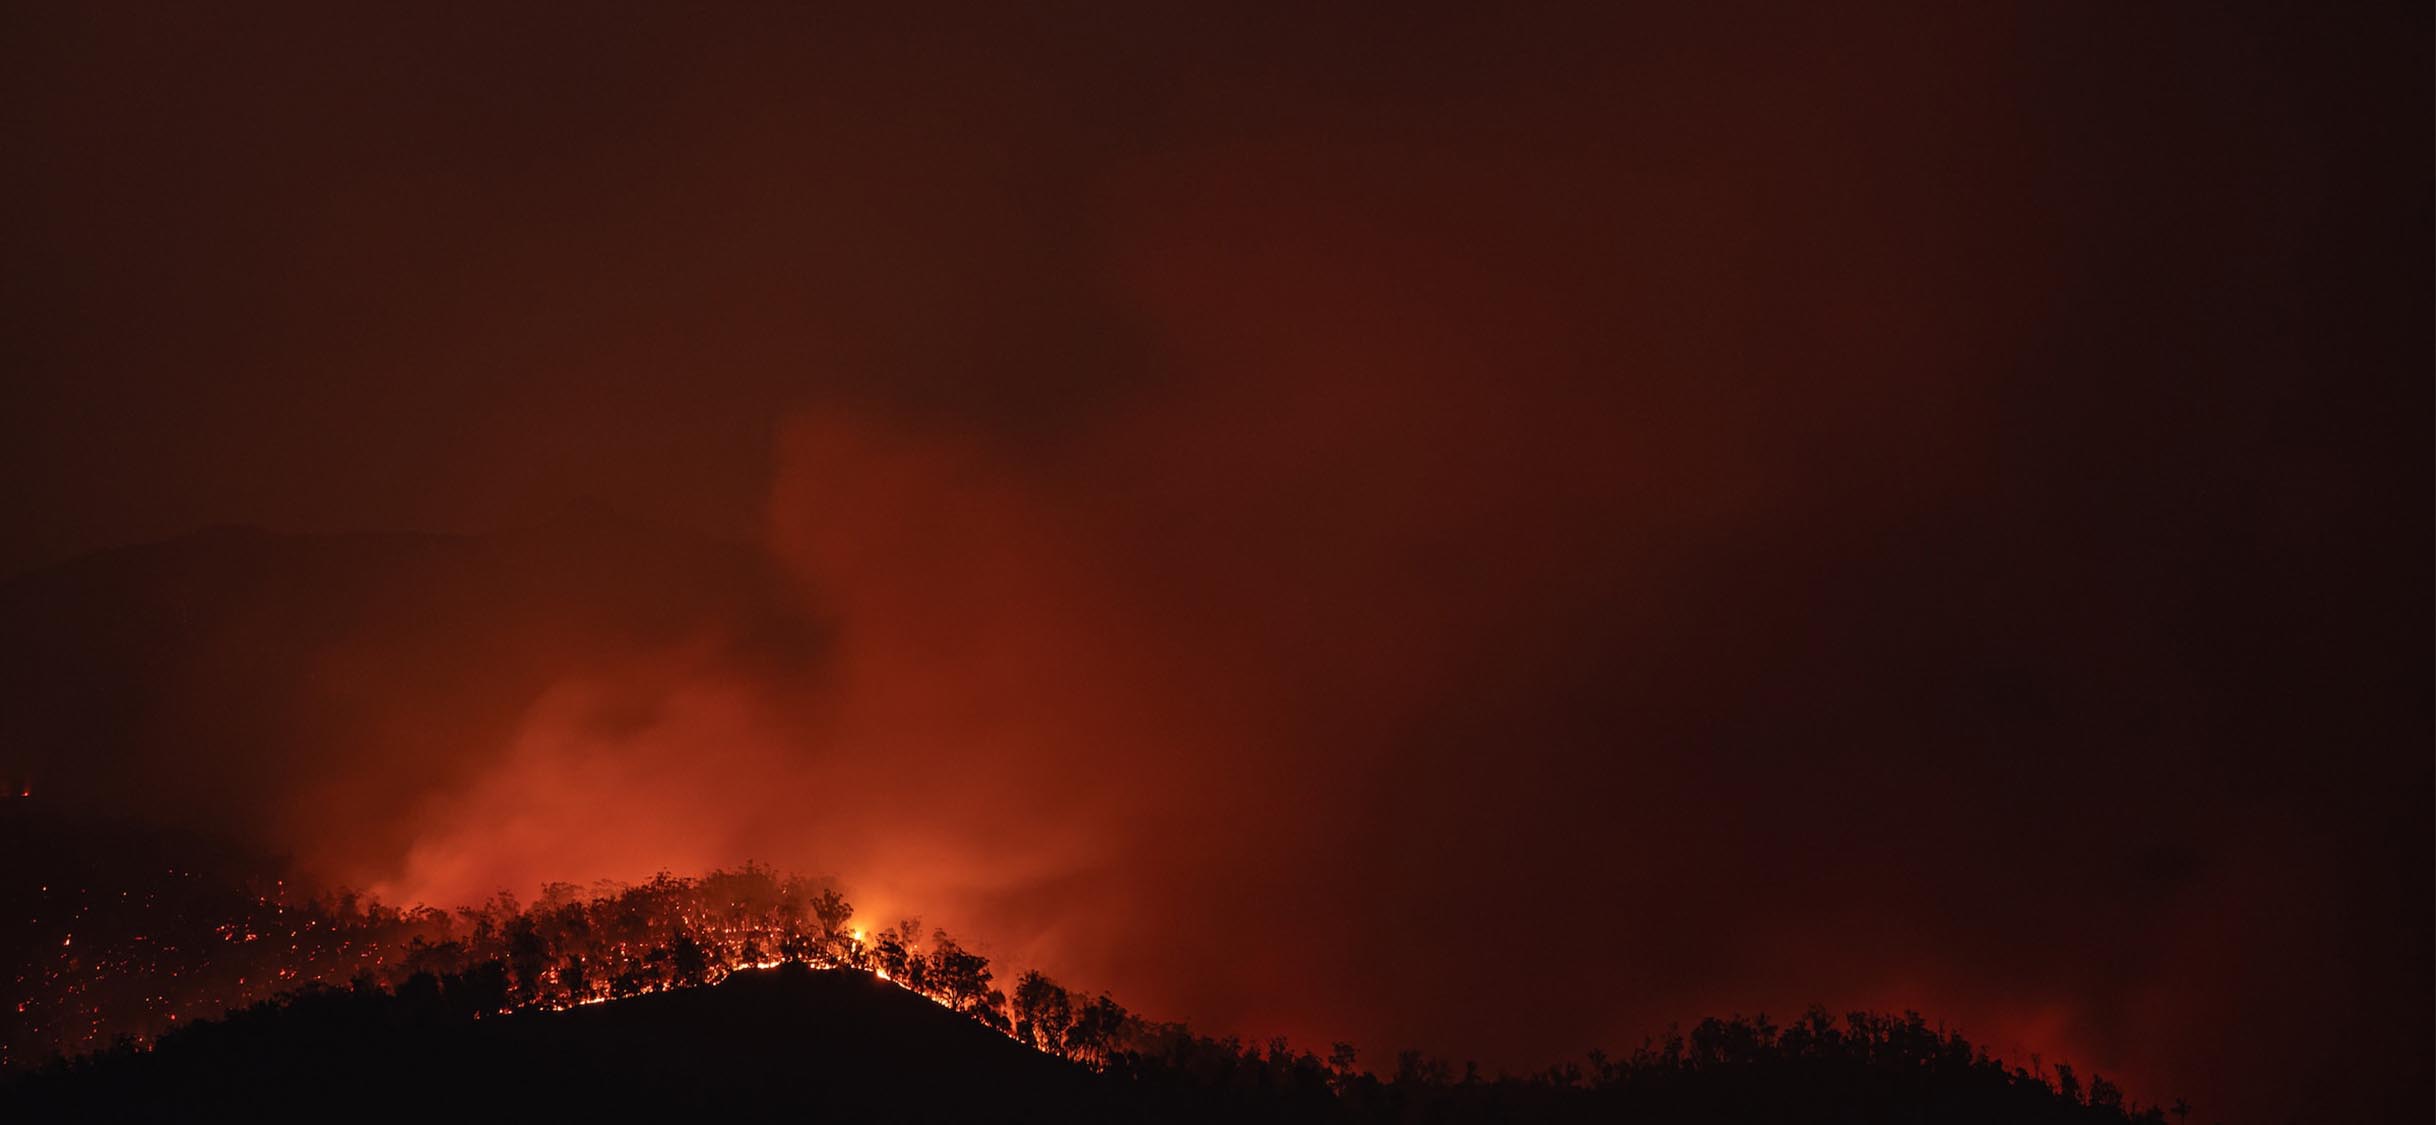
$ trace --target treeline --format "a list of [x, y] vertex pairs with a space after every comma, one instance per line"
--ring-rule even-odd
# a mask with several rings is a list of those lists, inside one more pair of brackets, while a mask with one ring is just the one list
[[1107, 996], [1076, 996], [1035, 972], [998, 987], [988, 959], [910, 918], [873, 930], [853, 925], [854, 908], [832, 883], [750, 864], [691, 878], [662, 872], [644, 883], [548, 884], [529, 905], [508, 894], [453, 911], [388, 906], [345, 890], [313, 895], [274, 878], [229, 890], [174, 870], [145, 890], [40, 886], [14, 978], [16, 1018], [0, 1048], [0, 1069], [16, 1069], [130, 1040], [140, 1044], [180, 1026], [315, 985], [446, 996], [476, 1012], [561, 1008], [716, 982], [738, 969], [789, 964], [868, 971], [1044, 1051], [1092, 1063], [1102, 1062], [1130, 1017]]
[[[141, 955], [87, 947], [87, 964], [140, 970], [129, 986], [167, 1006], [208, 1015], [251, 1006], [240, 1022], [274, 1020], [290, 1010], [358, 1020], [475, 1021], [520, 1010], [563, 1009], [716, 983], [741, 970], [792, 967], [868, 973], [1044, 1054], [1085, 1066], [1112, 1095], [1152, 1116], [1364, 1121], [1606, 1120], [1717, 1121], [1798, 1116], [1805, 1120], [2164, 1121], [2163, 1110], [2133, 1106], [2113, 1083], [2057, 1065], [2051, 1075], [2008, 1066], [1919, 1018], [1813, 1011], [1788, 1026], [1738, 1017], [1655, 1038], [1622, 1057], [1595, 1053], [1528, 1076], [1488, 1076], [1407, 1051], [1374, 1074], [1342, 1043], [1322, 1058], [1279, 1040], [1253, 1045], [1138, 1018], [1106, 995], [1081, 995], [1032, 970], [1003, 981], [987, 958], [911, 918], [872, 931], [855, 924], [853, 905], [830, 883], [750, 865], [693, 878], [661, 874], [641, 884], [550, 885], [529, 905], [505, 894], [464, 910], [395, 909], [345, 893], [291, 899], [282, 888], [233, 920], [193, 919], [206, 933], [137, 935]], [[90, 998], [99, 986], [68, 955], [50, 967], [64, 994]], [[234, 974], [240, 984], [266, 978], [278, 986], [273, 997], [211, 994]], [[181, 972], [144, 975], [170, 951]], [[216, 1034], [201, 1027], [167, 1037]], [[143, 1037], [119, 1035], [127, 1050]]]
[[2160, 1110], [2133, 1111], [2108, 1084], [2008, 1070], [1958, 1036], [1938, 1032], [1919, 1018], [1815, 1012], [1782, 1029], [1763, 1019], [1710, 1020], [1617, 1058], [1594, 1054], [1528, 1075], [1490, 1077], [1407, 1051], [1373, 1074], [1341, 1043], [1324, 1059], [1277, 1040], [1258, 1045], [1198, 1036], [1178, 1025], [1128, 1021], [1094, 1066], [1027, 1049], [864, 973], [793, 966], [746, 972], [719, 988], [676, 988], [615, 1005], [498, 1016], [492, 1011], [508, 972], [494, 961], [398, 989], [316, 986], [166, 1035], [152, 1053], [123, 1048], [63, 1063], [0, 1088], [0, 1116], [196, 1117], [202, 1107], [310, 1108], [350, 1102], [362, 1090], [413, 1086], [428, 1105], [467, 1108], [480, 1120], [628, 1118], [641, 1108], [690, 1118], [822, 1109], [832, 1116], [923, 1120], [1407, 1122], [1873, 1122], [2110, 1123], [2162, 1121]]
[[1915, 1012], [1898, 1017], [1862, 1012], [1837, 1017], [1816, 1007], [1788, 1027], [1760, 1018], [1705, 1019], [1686, 1033], [1672, 1030], [1619, 1057], [1596, 1051], [1532, 1074], [1491, 1076], [1407, 1049], [1378, 1074], [1359, 1066], [1353, 1047], [1339, 1043], [1324, 1059], [1275, 1039], [1263, 1045], [1197, 1036], [1178, 1025], [1157, 1025], [1112, 1058], [1104, 1074], [1136, 1091], [1136, 1103], [1167, 1119], [1381, 1122], [1809, 1122], [2160, 1123], [2187, 1118], [2188, 1105], [2138, 1107], [2102, 1076], [2082, 1081], [2071, 1066], [2057, 1065], [2051, 1074], [2005, 1065], [1955, 1032], [1940, 1032]]
[[913, 917], [873, 931], [853, 926], [854, 906], [829, 883], [749, 865], [692, 879], [663, 872], [641, 885], [606, 884], [588, 894], [569, 884], [550, 884], [529, 908], [504, 894], [480, 907], [460, 910], [451, 937], [411, 940], [400, 959], [399, 989], [459, 995], [471, 1010], [504, 1012], [534, 1006], [559, 1008], [713, 983], [738, 970], [796, 965], [868, 972], [1042, 1051], [1094, 1065], [1103, 1064], [1139, 1023], [1110, 997], [1074, 994], [1038, 972], [1026, 971], [1001, 989], [988, 958], [961, 945], [943, 929], [925, 930]]

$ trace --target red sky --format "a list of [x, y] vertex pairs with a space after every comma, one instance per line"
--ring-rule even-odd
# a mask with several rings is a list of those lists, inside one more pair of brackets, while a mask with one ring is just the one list
[[[237, 833], [331, 876], [429, 898], [756, 859], [838, 875], [875, 915], [920, 911], [999, 954], [1210, 1030], [1427, 1049], [1517, 1068], [1715, 1012], [1913, 1006], [2005, 1051], [2069, 1058], [2235, 1120], [2425, 1108], [2429, 1035], [2426, 21], [2208, 5], [1781, 10], [1714, 4], [1576, 15], [1006, 12], [891, 22], [822, 11], [521, 17], [489, 11], [21, 11], [5, 17], [8, 369], [0, 394], [0, 565], [20, 571], [227, 522], [301, 533], [427, 531], [483, 539], [219, 542], [147, 596], [213, 608], [166, 656], [58, 610], [90, 666], [20, 642], [20, 766], [93, 806]], [[150, 678], [107, 757], [50, 745], [128, 666]], [[27, 589], [81, 608], [121, 581], [88, 562]]]

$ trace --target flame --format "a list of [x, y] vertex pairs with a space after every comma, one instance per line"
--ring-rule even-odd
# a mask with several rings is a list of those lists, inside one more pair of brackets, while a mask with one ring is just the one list
[[[179, 1023], [217, 1016], [304, 987], [350, 988], [362, 981], [393, 988], [422, 972], [442, 976], [489, 964], [515, 966], [519, 948], [510, 934], [523, 933], [528, 967], [532, 940], [544, 940], [546, 967], [514, 969], [512, 995], [493, 1015], [527, 1009], [555, 1011], [721, 981], [736, 973], [802, 965], [813, 969], [866, 973], [1008, 1033], [1000, 996], [982, 991], [990, 977], [964, 974], [961, 997], [935, 962], [962, 951], [950, 940], [934, 943], [920, 977], [880, 964], [866, 928], [821, 920], [814, 907], [844, 902], [816, 884], [748, 865], [742, 872], [717, 871], [696, 880], [660, 876], [641, 886], [602, 883], [585, 899], [549, 890], [528, 910], [506, 897], [452, 914], [424, 906], [401, 910], [353, 899], [297, 897], [282, 883], [222, 904], [216, 917], [158, 896], [45, 888], [36, 927], [55, 919], [60, 940], [39, 976], [21, 979], [17, 1021], [0, 1040], [0, 1067], [96, 1050], [123, 1036], [142, 1044]], [[578, 927], [564, 924], [570, 909], [591, 920]]]

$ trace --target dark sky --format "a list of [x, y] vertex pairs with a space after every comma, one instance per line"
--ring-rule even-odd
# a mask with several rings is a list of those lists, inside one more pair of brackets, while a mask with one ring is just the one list
[[[841, 874], [872, 908], [923, 911], [1075, 982], [1217, 1031], [1404, 1044], [1517, 1068], [1717, 1011], [1915, 1006], [2005, 1050], [2070, 1058], [2243, 1120], [2279, 1120], [2312, 1098], [2373, 1115], [2427, 1106], [2430, 984], [2429, 18], [2261, 4], [1709, 5], [1320, 14], [1228, 5], [995, 5], [882, 19], [805, 7], [548, 6], [20, 6], [1, 18], [0, 572], [232, 522], [286, 531], [491, 534], [605, 509], [687, 545], [640, 571], [516, 543], [374, 567], [372, 617], [337, 619], [279, 581], [210, 601], [315, 655], [264, 680], [230, 647], [186, 653], [179, 723], [312, 732], [310, 763], [194, 814], [389, 894], [443, 897], [755, 857]], [[230, 736], [179, 759], [196, 778], [250, 776], [264, 745]], [[137, 770], [89, 796], [173, 817]]]

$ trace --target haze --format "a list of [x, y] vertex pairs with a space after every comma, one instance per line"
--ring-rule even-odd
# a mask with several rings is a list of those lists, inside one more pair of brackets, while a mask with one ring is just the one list
[[2258, 1121], [2340, 1088], [2352, 1119], [2403, 1119], [2428, 1093], [2430, 872], [2427, 17], [2241, 6], [1703, 6], [1561, 15], [1012, 9], [880, 18], [809, 8], [699, 12], [22, 7], [0, 18], [7, 148], [0, 491], [12, 685], [0, 769], [68, 808], [229, 835], [326, 878], [435, 903], [754, 859], [837, 876], [875, 918], [920, 913], [992, 952], [1209, 1031], [1425, 1049], [1517, 1069], [1717, 1012], [1914, 1007], [2015, 1058], [2036, 1052]]

